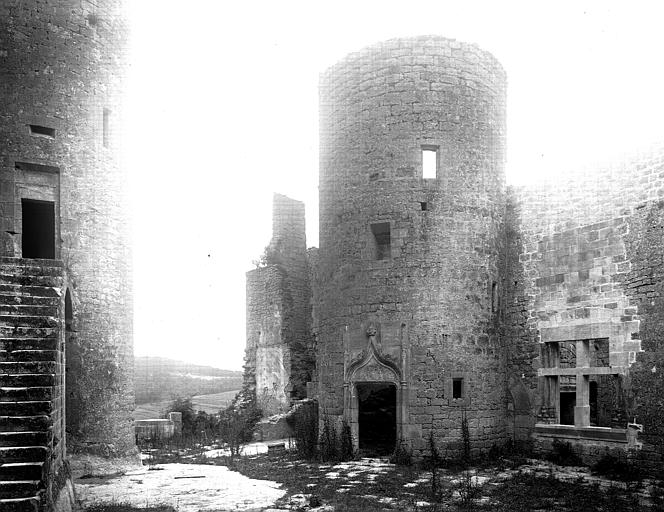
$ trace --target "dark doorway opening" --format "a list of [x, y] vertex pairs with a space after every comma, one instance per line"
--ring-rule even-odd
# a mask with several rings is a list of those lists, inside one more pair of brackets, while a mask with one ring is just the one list
[[22, 258], [55, 259], [55, 202], [21, 199], [22, 215]]
[[359, 449], [367, 455], [385, 455], [390, 454], [394, 451], [396, 443], [396, 385], [389, 383], [357, 383], [358, 409], [359, 437]]

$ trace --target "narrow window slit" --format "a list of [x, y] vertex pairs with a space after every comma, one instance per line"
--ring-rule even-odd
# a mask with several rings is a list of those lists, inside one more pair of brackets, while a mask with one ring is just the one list
[[34, 136], [38, 136], [52, 139], [55, 138], [56, 129], [44, 126], [29, 124], [30, 134]]

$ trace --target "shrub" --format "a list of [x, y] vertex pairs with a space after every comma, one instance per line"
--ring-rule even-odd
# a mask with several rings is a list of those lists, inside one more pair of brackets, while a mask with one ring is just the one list
[[564, 442], [554, 438], [552, 445], [552, 451], [548, 454], [547, 459], [552, 462], [559, 465], [573, 466], [582, 465], [581, 460], [575, 452], [570, 442]]
[[402, 466], [412, 466], [412, 450], [408, 447], [402, 437], [397, 443], [394, 451], [390, 458], [390, 462], [397, 465]]
[[228, 444], [231, 457], [238, 455], [242, 444], [251, 441], [255, 429], [258, 422], [262, 416], [261, 410], [257, 407], [255, 393], [245, 390], [241, 390], [234, 398], [230, 405], [219, 413], [219, 431], [222, 441]]
[[286, 416], [286, 422], [292, 428], [296, 449], [299, 457], [310, 460], [316, 457], [319, 431], [318, 424], [318, 403], [312, 400], [299, 402]]
[[607, 450], [607, 451], [591, 468], [594, 473], [614, 479], [628, 481], [641, 480], [643, 476], [638, 466], [629, 462], [623, 458], [618, 457]]

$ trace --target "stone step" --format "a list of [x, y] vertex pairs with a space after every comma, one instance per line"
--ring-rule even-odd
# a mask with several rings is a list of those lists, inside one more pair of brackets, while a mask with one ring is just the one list
[[0, 325], [0, 338], [51, 338], [57, 336], [57, 328], [45, 328], [25, 326], [16, 326]]
[[47, 446], [50, 440], [51, 434], [50, 432], [0, 432], [0, 447], [10, 447], [33, 446]]
[[0, 510], [3, 512], [39, 512], [40, 506], [40, 498], [35, 496], [30, 498], [8, 499], [0, 499]]
[[62, 268], [63, 264], [62, 260], [52, 259], [21, 258], [13, 257], [0, 257], [0, 265], [22, 266], [23, 267], [35, 266], [41, 268]]
[[63, 266], [58, 266], [33, 264], [27, 261], [23, 264], [22, 264], [0, 262], [0, 273], [19, 275], [17, 274], [30, 275], [57, 276], [63, 275]]
[[51, 426], [52, 422], [50, 417], [46, 415], [40, 415], [36, 416], [0, 416], [0, 432], [47, 432]]
[[40, 401], [50, 401], [54, 395], [54, 388], [50, 386], [44, 386], [40, 387], [0, 387], [0, 402]]
[[59, 358], [59, 353], [54, 350], [11, 350], [11, 351], [0, 349], [0, 361], [13, 362], [25, 361], [26, 362], [49, 361], [57, 361]]
[[0, 447], [0, 459], [5, 463], [30, 462], [44, 462], [48, 454], [48, 450], [46, 447], [36, 446], [29, 446], [25, 447]]
[[0, 283], [5, 284], [15, 284], [25, 286], [53, 287], [55, 286], [60, 287], [62, 283], [62, 276], [45, 275], [26, 273], [16, 273], [9, 271], [4, 271], [0, 268]]
[[24, 286], [17, 284], [12, 284], [0, 283], [0, 294], [7, 295], [24, 296], [47, 297], [60, 297], [60, 288], [54, 287], [30, 286]]
[[58, 319], [54, 317], [45, 316], [21, 315], [0, 315], [0, 326], [18, 327], [20, 326], [36, 328], [57, 328], [59, 324]]
[[16, 481], [0, 481], [0, 499], [6, 499], [11, 498], [15, 499], [26, 498], [35, 498], [41, 486], [41, 482], [38, 480], [18, 480]]
[[56, 365], [55, 361], [28, 361], [12, 362], [2, 361], [0, 364], [0, 374], [11, 374], [15, 375], [24, 374], [54, 374], [56, 371]]
[[55, 374], [50, 374], [46, 373], [40, 374], [31, 374], [27, 373], [25, 374], [0, 374], [0, 387], [39, 387], [54, 386], [57, 380]]
[[0, 315], [4, 316], [8, 315], [17, 316], [29, 316], [52, 317], [58, 317], [58, 307], [56, 304], [46, 305], [22, 304], [4, 304], [0, 303]]
[[4, 293], [0, 293], [0, 304], [11, 305], [16, 305], [57, 306], [60, 304], [61, 300], [60, 296], [47, 297], [43, 297], [27, 295], [20, 295]]
[[51, 401], [20, 401], [18, 402], [2, 402], [2, 413], [8, 416], [34, 416], [51, 414], [53, 405]]
[[30, 462], [26, 463], [0, 463], [0, 481], [42, 480], [42, 472], [43, 462]]
[[35, 416], [0, 416], [0, 432], [48, 432], [52, 425], [52, 421], [49, 415], [37, 415]]
[[12, 351], [25, 350], [38, 350], [53, 351], [57, 349], [58, 340], [56, 336], [52, 336], [47, 338], [36, 337], [32, 338], [28, 337], [0, 337], [0, 350], [14, 352]]

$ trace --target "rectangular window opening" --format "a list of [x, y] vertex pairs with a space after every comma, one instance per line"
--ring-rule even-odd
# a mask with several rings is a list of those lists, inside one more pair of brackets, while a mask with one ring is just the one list
[[105, 108], [103, 110], [103, 132], [102, 136], [103, 140], [103, 147], [109, 147], [110, 125], [110, 110]]
[[560, 424], [569, 425], [574, 425], [574, 409], [576, 405], [576, 393], [577, 389], [576, 376], [572, 375], [559, 376], [559, 383], [560, 399], [559, 403], [560, 411]]
[[21, 199], [22, 229], [22, 258], [55, 259], [55, 202]]
[[54, 139], [56, 129], [48, 127], [39, 125], [34, 125], [30, 124], [29, 127], [31, 135], [36, 136]]
[[420, 202], [421, 210], [423, 211], [427, 211], [428, 209], [428, 203], [426, 202]]
[[378, 260], [391, 259], [391, 247], [390, 224], [389, 222], [383, 222], [381, 223], [371, 224], [371, 230], [375, 240], [375, 259]]
[[422, 146], [422, 177], [425, 179], [437, 179], [438, 163], [438, 146]]
[[453, 378], [452, 381], [452, 398], [455, 399], [459, 399], [463, 398], [463, 378]]

